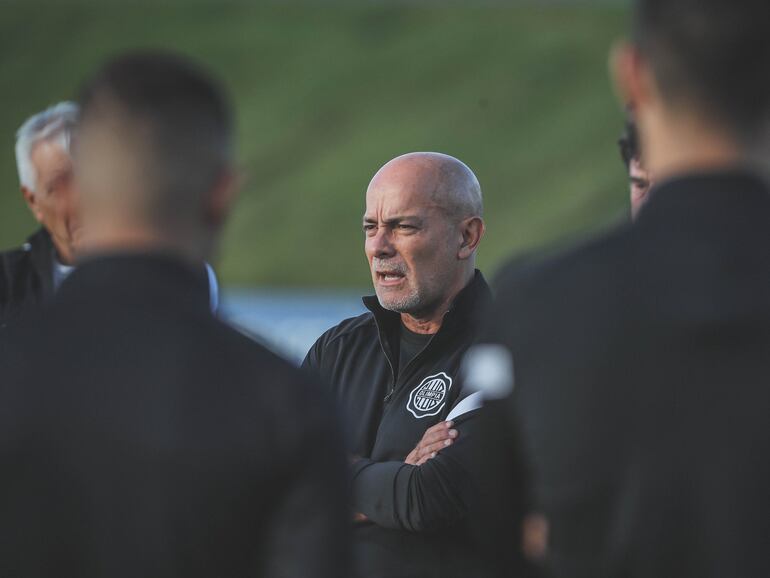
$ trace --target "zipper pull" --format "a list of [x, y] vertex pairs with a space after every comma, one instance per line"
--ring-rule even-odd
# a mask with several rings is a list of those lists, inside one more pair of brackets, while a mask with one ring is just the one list
[[396, 389], [391, 389], [391, 390], [383, 399], [383, 401], [384, 403], [388, 403], [391, 398], [392, 397], [395, 390]]

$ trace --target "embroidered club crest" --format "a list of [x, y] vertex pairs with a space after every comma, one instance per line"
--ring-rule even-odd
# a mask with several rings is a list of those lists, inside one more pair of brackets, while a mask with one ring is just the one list
[[427, 377], [416, 387], [411, 392], [406, 406], [409, 411], [414, 417], [419, 419], [425, 417], [437, 415], [442, 410], [445, 405], [448, 394], [452, 384], [452, 379], [446, 373], [443, 372]]

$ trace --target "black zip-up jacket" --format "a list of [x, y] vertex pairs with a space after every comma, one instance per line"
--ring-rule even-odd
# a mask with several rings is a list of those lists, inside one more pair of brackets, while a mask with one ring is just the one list
[[[475, 491], [474, 476], [475, 463], [474, 430], [477, 426], [477, 394], [461, 390], [459, 377], [462, 356], [477, 336], [480, 320], [491, 299], [491, 293], [481, 273], [476, 271], [474, 278], [456, 298], [440, 329], [422, 350], [396, 376], [400, 323], [399, 315], [381, 308], [375, 296], [362, 300], [370, 312], [344, 321], [321, 336], [308, 353], [303, 366], [319, 373], [330, 386], [347, 419], [351, 453], [360, 458], [353, 464], [353, 508], [370, 519], [355, 526], [355, 563], [357, 576], [374, 577], [424, 578], [478, 575], [479, 565], [468, 529], [467, 512]], [[446, 419], [454, 408], [460, 417], [452, 417], [460, 434], [454, 443], [420, 467], [408, 465], [403, 461], [428, 428]]]
[[45, 229], [41, 229], [29, 237], [22, 247], [0, 253], [0, 328], [28, 311], [36, 308], [53, 296], [53, 273], [54, 247], [49, 234]]

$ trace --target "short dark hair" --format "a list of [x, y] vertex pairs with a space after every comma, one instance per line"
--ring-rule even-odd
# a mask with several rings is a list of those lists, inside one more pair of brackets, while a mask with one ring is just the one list
[[634, 42], [650, 63], [663, 96], [671, 101], [677, 100], [692, 106], [720, 123], [741, 139], [754, 139], [766, 119], [770, 102], [770, 48], [770, 0], [637, 0], [634, 18]]
[[622, 160], [628, 169], [632, 160], [639, 160], [641, 157], [638, 138], [638, 134], [636, 124], [630, 112], [627, 112], [623, 132], [618, 140], [618, 144]]
[[126, 119], [130, 123], [141, 123], [147, 132], [146, 142], [141, 143], [152, 153], [147, 155], [147, 183], [142, 183], [152, 191], [154, 216], [161, 220], [185, 209], [183, 205], [213, 187], [231, 162], [233, 151], [233, 122], [230, 104], [223, 88], [195, 63], [181, 55], [157, 51], [140, 51], [120, 55], [107, 62], [83, 87], [80, 94], [81, 120], [85, 125], [92, 116], [105, 114]]

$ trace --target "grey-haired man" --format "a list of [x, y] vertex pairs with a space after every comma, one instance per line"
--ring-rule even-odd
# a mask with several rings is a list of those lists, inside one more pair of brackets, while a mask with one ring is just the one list
[[0, 253], [0, 327], [47, 300], [72, 269], [74, 241], [79, 229], [79, 222], [75, 208], [75, 195], [70, 147], [78, 115], [78, 106], [70, 102], [62, 102], [28, 118], [17, 132], [16, 156], [22, 195], [34, 217], [41, 225], [40, 230], [30, 236], [21, 248]]
[[[75, 266], [75, 242], [81, 230], [76, 203], [76, 191], [73, 185], [73, 167], [71, 153], [71, 145], [79, 114], [78, 104], [64, 101], [52, 106], [28, 118], [19, 129], [16, 136], [16, 156], [21, 192], [26, 203], [41, 228], [29, 237], [22, 247], [0, 253], [0, 328], [47, 301]], [[209, 287], [210, 308], [216, 313], [218, 306], [218, 282], [212, 268], [207, 263], [205, 271]]]

